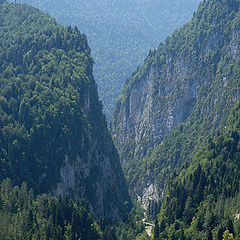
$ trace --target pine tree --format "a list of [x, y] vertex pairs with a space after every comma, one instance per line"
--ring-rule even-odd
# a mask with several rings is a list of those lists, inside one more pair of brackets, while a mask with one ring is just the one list
[[157, 217], [155, 221], [154, 234], [154, 240], [159, 240], [160, 238], [160, 233], [159, 224], [157, 219]]

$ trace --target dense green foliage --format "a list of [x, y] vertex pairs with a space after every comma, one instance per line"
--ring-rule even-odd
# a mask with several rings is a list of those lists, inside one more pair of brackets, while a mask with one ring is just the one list
[[155, 239], [160, 239], [164, 238], [173, 239], [222, 239], [223, 234], [227, 229], [235, 238], [240, 237], [240, 221], [239, 217], [240, 205], [240, 178], [239, 174], [240, 164], [239, 160], [240, 156], [240, 104], [237, 103], [232, 112], [229, 118], [227, 126], [222, 133], [218, 133], [218, 136], [209, 139], [208, 143], [204, 146], [195, 154], [189, 167], [182, 170], [178, 177], [173, 175], [168, 188], [168, 193], [165, 201], [162, 207], [159, 217], [159, 233], [155, 235]]
[[86, 205], [84, 203], [76, 202], [67, 198], [58, 198], [46, 194], [35, 197], [32, 190], [28, 190], [25, 182], [19, 187], [13, 187], [10, 180], [8, 179], [2, 182], [0, 188], [0, 203], [1, 201], [0, 210], [0, 240], [10, 240], [14, 239], [18, 240], [23, 239], [30, 240], [43, 240], [47, 239], [56, 240], [78, 240], [80, 239], [84, 240], [102, 239], [102, 232], [88, 212]]
[[130, 240], [134, 239], [141, 240], [148, 240], [149, 238], [144, 231], [144, 227], [139, 215], [133, 210], [128, 219], [125, 223], [122, 222], [117, 225], [106, 225], [104, 218], [98, 221], [98, 224], [89, 213], [88, 205], [86, 201], [73, 201], [72, 199], [68, 198], [55, 197], [50, 194], [44, 194], [35, 196], [31, 188], [29, 191], [25, 182], [19, 187], [17, 186], [13, 186], [10, 179], [5, 179], [0, 185], [0, 240], [10, 240], [14, 239], [19, 240], [23, 239], [30, 240], [99, 240]]
[[[2, 4], [0, 15], [1, 20], [0, 33], [1, 38], [0, 55], [0, 90], [1, 94], [0, 101], [0, 124], [1, 128], [0, 135], [1, 147], [0, 151], [1, 171], [1, 180], [9, 176], [18, 183], [25, 181], [38, 192], [46, 191], [46, 186], [50, 187], [49, 182], [53, 181], [66, 153], [62, 146], [66, 144], [66, 139], [69, 135], [83, 133], [83, 128], [87, 129], [88, 122], [82, 109], [85, 103], [86, 92], [94, 88], [94, 82], [91, 78], [92, 60], [89, 54], [90, 50], [87, 45], [86, 37], [76, 30], [61, 27], [52, 19], [34, 9], [25, 6], [9, 4]], [[101, 107], [96, 105], [96, 111], [100, 111]], [[82, 136], [70, 136], [76, 139]], [[45, 175], [39, 183], [39, 177]]]
[[85, 35], [80, 34], [77, 28], [63, 27], [57, 24], [55, 20], [36, 9], [26, 5], [3, 2], [0, 9], [0, 142], [0, 181], [8, 177], [16, 184], [20, 185], [24, 180], [37, 194], [51, 192], [55, 194], [68, 195], [75, 199], [86, 198], [97, 219], [103, 216], [107, 218], [123, 219], [131, 205], [117, 152], [112, 142], [102, 110], [102, 105], [98, 99], [97, 88], [92, 74], [93, 62]]
[[155, 48], [160, 40], [163, 41], [175, 28], [180, 26], [189, 19], [200, 0], [163, 0], [159, 1], [151, 0], [129, 0], [115, 1], [109, 0], [105, 1], [101, 0], [86, 0], [82, 1], [74, 0], [69, 1], [57, 0], [22, 0], [19, 2], [24, 2], [37, 7], [55, 17], [61, 23], [65, 25], [75, 25], [79, 26], [80, 31], [87, 34], [93, 54], [94, 60], [96, 64], [94, 68], [94, 74], [98, 86], [100, 98], [103, 101], [104, 109], [108, 119], [110, 119], [117, 97], [120, 94], [122, 86], [125, 80], [138, 65], [142, 64], [143, 59], [147, 54], [150, 48]]

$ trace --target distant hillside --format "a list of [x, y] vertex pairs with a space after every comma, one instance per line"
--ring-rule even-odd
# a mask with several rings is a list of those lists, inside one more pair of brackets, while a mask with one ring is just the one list
[[2, 2], [0, 10], [0, 143], [0, 180], [11, 178], [14, 184], [20, 185], [24, 180], [36, 193], [51, 193], [55, 195], [69, 196], [75, 199], [87, 198], [89, 207], [96, 217], [114, 221], [124, 219], [127, 205], [124, 201], [129, 201], [127, 189], [120, 165], [119, 158], [107, 129], [105, 117], [102, 113], [102, 106], [98, 99], [97, 88], [92, 74], [93, 62], [85, 35], [81, 35], [77, 28], [63, 27], [57, 24], [55, 20], [31, 6]]
[[159, 1], [151, 0], [124, 0], [120, 1], [106, 0], [85, 0], [81, 1], [73, 0], [69, 1], [61, 0], [55, 0], [51, 1], [47, 0], [42, 1], [36, 0], [20, 0], [20, 2], [24, 2], [37, 7], [55, 17], [61, 23], [65, 25], [77, 25], [82, 33], [86, 33], [90, 43], [95, 64], [94, 71], [95, 79], [98, 85], [100, 99], [103, 101], [104, 109], [108, 119], [110, 119], [117, 98], [121, 91], [123, 83], [125, 82], [126, 78], [130, 77], [131, 73], [138, 65], [142, 64], [145, 57], [148, 53], [150, 48], [156, 48], [159, 41], [163, 41], [175, 28], [180, 26], [190, 19], [200, 0], [163, 0]]

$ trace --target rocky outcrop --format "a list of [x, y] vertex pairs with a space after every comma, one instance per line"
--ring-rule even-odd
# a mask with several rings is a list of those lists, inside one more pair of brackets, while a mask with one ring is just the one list
[[[133, 83], [131, 90], [126, 97], [126, 101], [121, 103], [119, 114], [115, 114], [111, 125], [112, 129], [112, 134], [115, 142], [118, 147], [122, 162], [130, 160], [134, 158], [143, 158], [145, 155], [148, 148], [153, 147], [160, 143], [164, 137], [173, 127], [186, 120], [192, 111], [196, 101], [199, 85], [194, 78], [188, 78], [193, 75], [193, 72], [192, 64], [187, 62], [183, 57], [174, 59], [174, 62], [167, 66], [163, 73], [159, 75], [159, 69], [153, 66], [150, 66], [145, 76], [142, 76], [138, 81]], [[161, 87], [157, 86], [161, 81]], [[169, 62], [168, 57], [165, 62]], [[173, 70], [170, 74], [170, 69], [175, 69]]]

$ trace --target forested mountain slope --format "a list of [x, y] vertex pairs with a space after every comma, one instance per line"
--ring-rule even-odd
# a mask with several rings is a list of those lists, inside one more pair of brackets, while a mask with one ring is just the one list
[[0, 12], [0, 160], [0, 180], [10, 178], [14, 183], [19, 185], [24, 181], [37, 193], [51, 193], [55, 195], [69, 196], [75, 199], [87, 198], [90, 209], [97, 218], [104, 218], [114, 221], [124, 218], [127, 204], [123, 205], [125, 201], [130, 201], [121, 168], [118, 155], [107, 129], [105, 117], [102, 112], [102, 106], [98, 99], [97, 88], [92, 74], [93, 62], [85, 35], [81, 35], [77, 28], [63, 27], [57, 24], [55, 20], [36, 9], [23, 4], [14, 4], [1, 1]]
[[180, 26], [190, 19], [200, 0], [163, 0], [159, 1], [151, 0], [121, 0], [116, 1], [110, 0], [73, 0], [69, 1], [63, 0], [20, 0], [20, 2], [24, 2], [37, 7], [55, 17], [61, 23], [65, 25], [77, 25], [82, 33], [86, 33], [91, 48], [95, 63], [94, 72], [95, 79], [98, 85], [99, 94], [104, 106], [104, 110], [108, 119], [110, 119], [117, 97], [120, 93], [125, 80], [137, 66], [143, 63], [143, 60], [148, 53], [150, 48], [156, 47], [159, 41], [163, 41], [175, 28]]
[[75, 202], [71, 199], [58, 197], [58, 198], [51, 195], [41, 194], [43, 195], [34, 196], [33, 191], [28, 189], [26, 183], [22, 183], [21, 187], [16, 186], [14, 188], [10, 180], [6, 178], [0, 185], [0, 199], [1, 203], [0, 208], [0, 240], [10, 240], [14, 239], [18, 240], [23, 239], [27, 240], [38, 239], [66, 240], [70, 239], [75, 240], [81, 239], [88, 240], [102, 240], [103, 233], [88, 212], [86, 205], [80, 202]]
[[239, 0], [228, 1], [224, 0], [212, 0], [201, 3], [198, 9], [189, 23], [175, 31], [172, 36], [168, 37], [164, 43], [160, 43], [158, 49], [150, 53], [142, 67], [138, 69], [126, 83], [117, 103], [111, 124], [112, 133], [127, 175], [129, 179], [131, 189], [144, 201], [148, 198], [159, 199], [162, 195], [169, 180], [169, 175], [173, 173], [177, 175], [183, 167], [187, 168], [192, 159], [193, 154], [203, 145], [207, 143], [209, 137], [215, 135], [218, 130], [226, 128], [226, 120], [233, 106], [239, 98], [240, 90], [240, 83], [239, 46], [240, 40], [239, 35], [240, 25]]
[[213, 137], [209, 137], [208, 141], [193, 156], [190, 165], [186, 168], [182, 170], [179, 176], [172, 175], [165, 200], [162, 205], [156, 226], [154, 239], [239, 239], [240, 235], [240, 221], [239, 217], [240, 207], [240, 193], [239, 189], [240, 179], [239, 171], [240, 167], [240, 102], [238, 101], [232, 109], [226, 122], [226, 126]]

